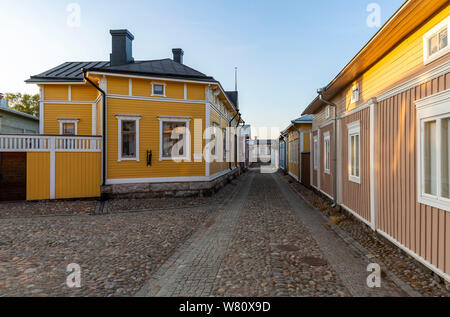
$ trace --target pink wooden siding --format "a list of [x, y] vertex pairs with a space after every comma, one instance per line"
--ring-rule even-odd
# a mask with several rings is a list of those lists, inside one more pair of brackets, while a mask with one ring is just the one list
[[375, 139], [375, 149], [377, 196], [378, 216], [377, 227], [426, 260], [448, 274], [450, 274], [450, 212], [424, 205], [417, 202], [417, 169], [416, 114], [414, 101], [450, 88], [450, 74], [446, 74], [429, 82], [401, 93], [386, 100], [379, 102], [376, 108]]
[[[341, 129], [341, 166], [340, 166], [342, 173], [341, 183], [342, 197], [342, 203], [363, 218], [369, 222], [371, 221], [370, 202], [370, 109], [367, 108], [344, 118], [340, 121]], [[348, 131], [347, 126], [348, 124], [356, 121], [360, 121], [361, 132], [360, 139], [361, 148], [360, 149], [361, 160], [360, 172], [361, 184], [349, 181], [348, 158]]]

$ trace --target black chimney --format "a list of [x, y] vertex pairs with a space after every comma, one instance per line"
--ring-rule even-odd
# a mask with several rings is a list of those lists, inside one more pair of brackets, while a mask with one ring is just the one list
[[111, 30], [110, 33], [112, 36], [112, 52], [110, 56], [110, 62], [111, 66], [117, 66], [127, 64], [134, 62], [132, 55], [132, 41], [134, 40], [134, 36], [127, 30]]
[[184, 52], [181, 48], [176, 48], [172, 50], [173, 54], [173, 60], [178, 63], [183, 64], [183, 60]]

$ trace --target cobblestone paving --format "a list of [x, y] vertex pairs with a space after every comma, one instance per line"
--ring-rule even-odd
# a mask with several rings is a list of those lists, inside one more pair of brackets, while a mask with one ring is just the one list
[[72, 215], [89, 214], [94, 212], [97, 202], [94, 200], [85, 199], [87, 200], [69, 201], [50, 201], [28, 202], [24, 201], [18, 202], [0, 202], [0, 219], [25, 217], [57, 215]]
[[356, 219], [345, 214], [337, 210], [331, 210], [329, 202], [320, 195], [295, 182], [288, 176], [283, 176], [284, 179], [289, 182], [291, 187], [312, 204], [327, 217], [331, 217], [336, 222], [340, 229], [344, 230], [350, 236], [373, 256], [372, 261], [380, 261], [384, 263], [388, 271], [395, 275], [417, 292], [423, 296], [440, 297], [450, 297], [450, 284], [446, 284], [449, 289], [446, 289], [445, 284], [440, 282], [429, 270], [425, 268], [413, 258], [385, 239], [379, 236], [366, 226]]
[[[231, 184], [226, 186], [216, 198], [216, 204], [202, 206], [128, 213], [121, 213], [96, 216], [83, 214], [79, 215], [36, 217], [25, 213], [20, 217], [7, 217], [0, 220], [0, 296], [126, 296], [133, 295], [143, 286], [149, 275], [160, 267], [170, 256], [180, 246], [211, 217], [217, 213], [217, 205], [226, 200], [236, 188], [236, 180]], [[78, 263], [82, 269], [82, 287], [78, 289], [69, 289], [66, 285], [67, 265], [71, 263]], [[183, 199], [173, 199], [172, 206], [182, 203]], [[64, 207], [66, 202], [60, 202], [58, 207]], [[156, 203], [147, 207], [161, 207]], [[38, 205], [43, 206], [49, 202]]]
[[205, 228], [197, 233], [161, 267], [151, 280], [149, 281], [137, 295], [142, 296], [173, 297], [204, 297], [212, 295], [213, 282], [215, 278], [231, 239], [242, 209], [242, 206], [247, 196], [254, 174], [251, 174], [245, 181], [241, 183], [237, 197], [226, 208], [222, 208], [217, 216], [211, 219]]
[[[223, 296], [348, 296], [349, 294], [333, 268], [328, 264], [317, 244], [304, 225], [298, 221], [294, 212], [285, 199], [282, 199], [278, 185], [272, 180], [271, 176], [258, 174], [254, 181], [237, 226], [234, 236], [215, 281], [212, 295]], [[317, 261], [317, 266], [308, 264], [308, 257]]]

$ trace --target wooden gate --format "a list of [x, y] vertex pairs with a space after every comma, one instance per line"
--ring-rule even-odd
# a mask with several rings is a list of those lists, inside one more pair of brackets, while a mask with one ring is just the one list
[[26, 168], [27, 164], [26, 157], [26, 153], [18, 153], [0, 152], [0, 201], [9, 201], [26, 200]]

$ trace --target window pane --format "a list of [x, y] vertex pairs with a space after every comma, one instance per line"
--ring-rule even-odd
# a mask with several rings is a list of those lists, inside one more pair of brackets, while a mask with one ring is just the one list
[[448, 44], [448, 30], [447, 28], [445, 29], [439, 33], [439, 49], [444, 49]]
[[441, 195], [445, 198], [450, 199], [449, 181], [450, 177], [450, 162], [449, 158], [450, 154], [450, 117], [442, 120], [442, 135], [441, 137], [442, 141], [441, 156], [442, 154], [441, 161]]
[[429, 54], [430, 56], [434, 54], [438, 51], [438, 35], [436, 34], [433, 36], [428, 40], [429, 44]]
[[135, 142], [135, 134], [124, 134], [122, 137], [122, 156], [125, 157], [135, 157], [135, 147], [136, 149]]
[[424, 160], [423, 164], [424, 172], [424, 193], [432, 195], [437, 195], [437, 182], [436, 175], [437, 171], [436, 166], [436, 121], [435, 121], [425, 123], [424, 128]]
[[133, 121], [123, 121], [122, 124], [122, 132], [135, 132], [135, 122]]
[[[180, 157], [184, 156], [185, 140], [184, 136], [186, 132], [186, 124], [183, 122], [163, 122], [163, 157], [169, 158], [174, 157]], [[178, 148], [177, 153], [172, 153], [173, 149], [177, 143]], [[178, 144], [180, 142], [182, 144]]]
[[153, 85], [153, 90], [154, 88], [153, 94], [158, 95], [164, 95], [164, 86], [162, 85]]
[[355, 176], [358, 177], [360, 176], [360, 168], [359, 164], [360, 158], [360, 147], [359, 149], [360, 143], [360, 135], [356, 135], [355, 138]]
[[75, 135], [75, 124], [73, 123], [64, 123], [63, 126], [63, 135]]
[[351, 169], [351, 176], [355, 176], [355, 137], [353, 136], [351, 136], [351, 155], [350, 159]]

